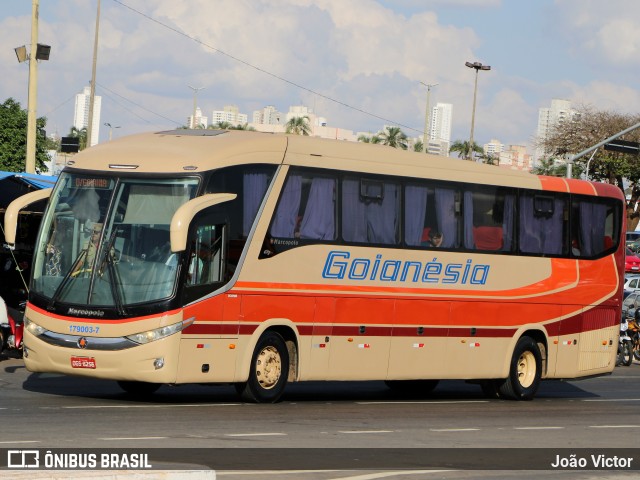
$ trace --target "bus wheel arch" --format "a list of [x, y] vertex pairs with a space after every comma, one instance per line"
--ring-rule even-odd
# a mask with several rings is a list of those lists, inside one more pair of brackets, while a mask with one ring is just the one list
[[543, 375], [543, 351], [546, 351], [545, 344], [537, 339], [530, 335], [526, 334], [521, 336], [516, 343], [511, 356], [507, 378], [496, 382], [496, 389], [500, 398], [516, 400], [532, 400], [537, 392]]

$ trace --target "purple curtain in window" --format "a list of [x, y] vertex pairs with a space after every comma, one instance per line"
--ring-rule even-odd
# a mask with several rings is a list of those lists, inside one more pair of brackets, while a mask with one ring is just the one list
[[534, 195], [525, 195], [521, 196], [520, 207], [520, 247], [522, 251], [527, 253], [558, 254], [562, 253], [563, 249], [563, 233], [564, 201], [557, 198], [553, 200], [553, 212], [550, 217], [535, 212], [534, 205]]
[[405, 189], [405, 240], [408, 245], [413, 246], [420, 246], [424, 227], [424, 221], [427, 204], [427, 195], [428, 191], [426, 187], [409, 185]]
[[470, 191], [464, 191], [464, 205], [463, 203], [464, 211], [464, 244], [465, 248], [470, 249], [474, 249], [475, 247], [473, 231], [473, 193]]
[[370, 243], [394, 244], [397, 240], [397, 231], [399, 207], [399, 200], [398, 195], [399, 189], [397, 185], [389, 183], [384, 183], [384, 196], [382, 202], [372, 202], [366, 205], [366, 211], [368, 230], [368, 238]]
[[512, 250], [513, 244], [513, 236], [514, 216], [514, 212], [515, 198], [513, 194], [506, 194], [504, 200], [503, 227], [503, 250], [508, 251]]
[[314, 178], [311, 184], [310, 191], [300, 229], [300, 238], [307, 239], [332, 240], [335, 239], [335, 180], [326, 178]]
[[540, 232], [536, 229], [536, 219], [534, 218], [533, 197], [529, 195], [522, 195], [520, 199], [520, 222], [519, 241], [521, 251], [528, 253], [537, 253], [541, 252], [541, 241], [539, 235]]
[[606, 209], [605, 205], [583, 201], [579, 203], [580, 235], [580, 243], [579, 248], [581, 256], [590, 256], [599, 254], [605, 250], [604, 239], [605, 235]]
[[367, 224], [366, 219], [365, 204], [361, 202], [359, 190], [360, 184], [359, 180], [347, 179], [342, 182], [342, 235], [345, 241], [356, 242], [367, 242]]
[[438, 230], [443, 234], [443, 241], [441, 246], [444, 248], [451, 248], [457, 246], [457, 223], [455, 215], [455, 191], [451, 189], [439, 188], [435, 188], [435, 195], [436, 218], [438, 226]]
[[243, 175], [243, 233], [246, 237], [251, 229], [254, 220], [267, 189], [268, 174], [264, 173], [249, 173]]
[[288, 177], [281, 197], [276, 210], [270, 233], [272, 237], [294, 238], [295, 229], [297, 222], [298, 213], [300, 206], [302, 177], [299, 175], [293, 175]]

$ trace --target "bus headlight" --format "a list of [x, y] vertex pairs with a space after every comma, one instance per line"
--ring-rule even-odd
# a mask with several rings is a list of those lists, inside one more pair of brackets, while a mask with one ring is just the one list
[[181, 331], [193, 323], [194, 317], [189, 319], [172, 325], [161, 327], [156, 329], [127, 336], [125, 338], [139, 344], [146, 344], [172, 335]]
[[30, 320], [25, 316], [24, 319], [24, 326], [29, 332], [35, 336], [39, 336], [46, 332], [46, 328], [42, 327]]

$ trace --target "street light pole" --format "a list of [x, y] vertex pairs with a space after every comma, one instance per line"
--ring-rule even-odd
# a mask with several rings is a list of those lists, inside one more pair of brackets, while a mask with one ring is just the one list
[[430, 94], [431, 88], [436, 86], [439, 84], [427, 84], [423, 82], [419, 82], [423, 85], [427, 87], [426, 111], [425, 116], [425, 121], [423, 137], [423, 152], [427, 153], [428, 149], [428, 138], [427, 140], [428, 135], [430, 114]]
[[113, 126], [109, 123], [108, 122], [103, 124], [108, 127], [109, 127], [109, 141], [113, 140], [112, 139], [112, 129], [116, 128], [116, 129], [121, 127], [119, 126]]
[[474, 91], [472, 112], [471, 125], [470, 137], [469, 146], [469, 155], [468, 159], [471, 160], [473, 159], [474, 144], [474, 127], [475, 119], [476, 101], [477, 93], [478, 71], [481, 70], [489, 70], [492, 68], [479, 62], [465, 62], [465, 66], [470, 68], [475, 69], [475, 74]]
[[36, 54], [38, 39], [39, 0], [33, 0], [32, 5], [31, 45], [31, 51], [29, 65], [28, 109], [27, 128], [27, 147], [25, 169], [25, 173], [35, 173], [36, 155], [36, 140], [37, 120], [36, 116], [37, 94], [37, 61]]
[[193, 108], [193, 114], [191, 124], [191, 128], [194, 129], [196, 128], [196, 121], [197, 99], [197, 92], [200, 90], [204, 89], [206, 87], [194, 87], [188, 84], [188, 88], [192, 89], [194, 93]]

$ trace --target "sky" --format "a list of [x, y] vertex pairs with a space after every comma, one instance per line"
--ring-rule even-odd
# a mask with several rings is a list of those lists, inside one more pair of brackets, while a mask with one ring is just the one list
[[[570, 100], [574, 106], [587, 105], [598, 110], [637, 114], [640, 110], [639, 74], [640, 44], [640, 2], [633, 0], [390, 0], [112, 0], [101, 0], [96, 73], [96, 94], [102, 97], [101, 123], [111, 123], [113, 137], [142, 132], [171, 129], [185, 124], [193, 109], [195, 86], [197, 103], [206, 117], [228, 105], [235, 105], [251, 119], [253, 111], [272, 105], [285, 114], [291, 105], [304, 105], [328, 120], [328, 125], [360, 132], [378, 132], [385, 125], [398, 125], [411, 138], [423, 134], [428, 85], [430, 106], [440, 102], [453, 104], [452, 140], [469, 140], [476, 71], [465, 66], [466, 61], [491, 65], [491, 71], [479, 71], [474, 136], [474, 141], [481, 145], [495, 139], [507, 145], [526, 145], [533, 154], [539, 108], [549, 107], [553, 98]], [[91, 81], [98, 0], [40, 0], [38, 43], [51, 45], [50, 60], [38, 62], [37, 115], [47, 117], [47, 134], [67, 135], [73, 123], [75, 98]], [[13, 97], [27, 110], [29, 66], [18, 62], [13, 48], [31, 43], [32, 2], [28, 0], [0, 0], [0, 102]], [[108, 141], [109, 127], [100, 126], [100, 141]]]

